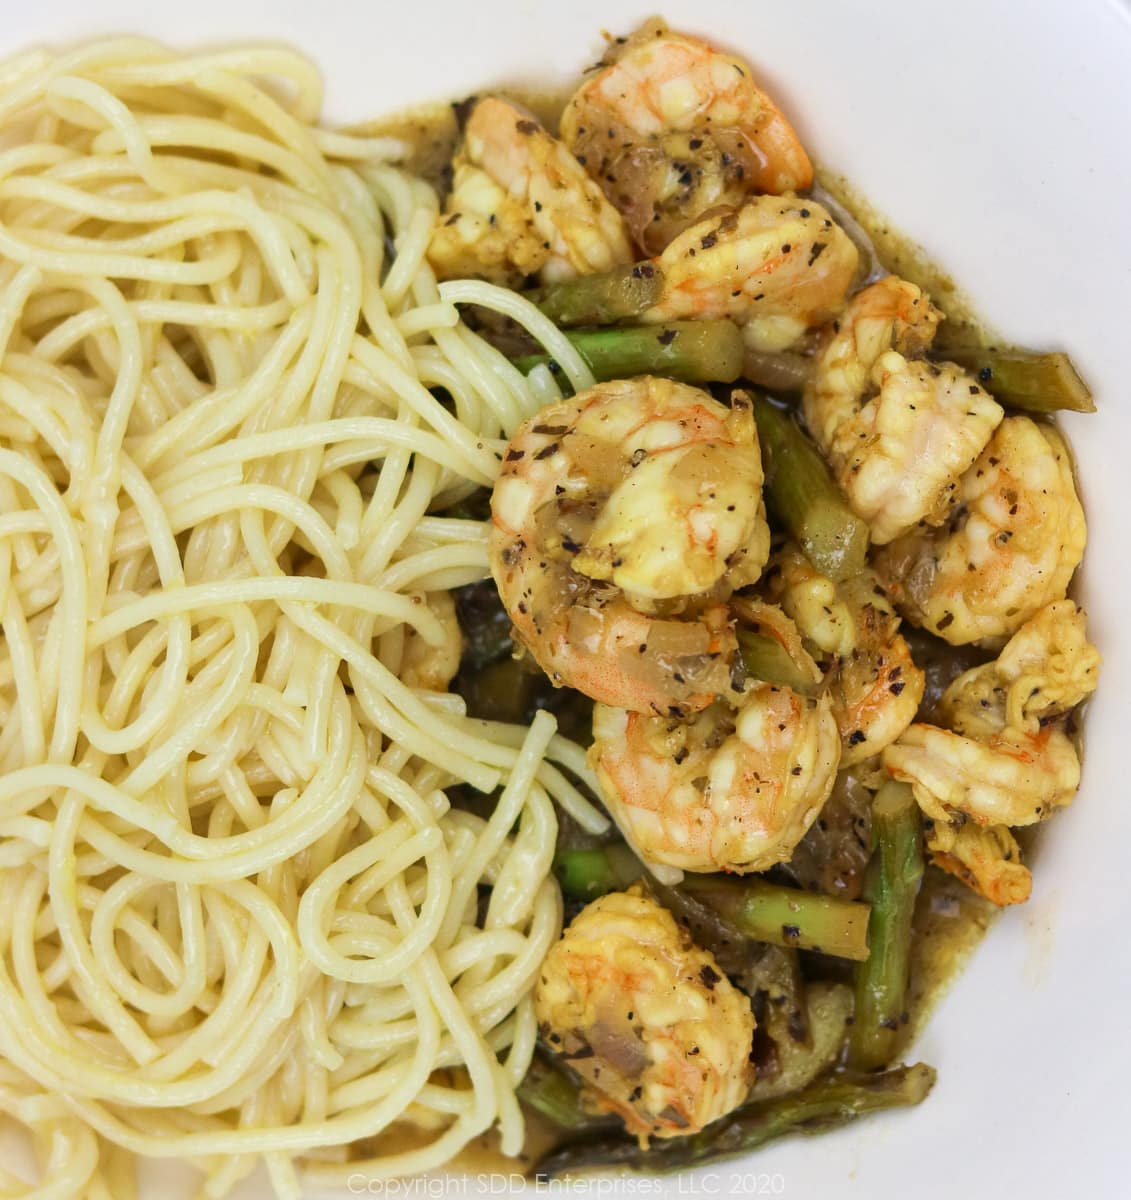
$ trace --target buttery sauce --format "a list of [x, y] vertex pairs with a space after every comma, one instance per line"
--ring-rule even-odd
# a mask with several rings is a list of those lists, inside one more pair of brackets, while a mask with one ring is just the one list
[[[912, 1043], [986, 931], [999, 910], [952, 877], [928, 865], [916, 907], [906, 1042]], [[850, 215], [871, 242], [875, 259], [883, 268], [920, 285], [948, 317], [948, 326], [973, 340], [982, 338], [986, 329], [974, 313], [969, 299], [945, 270], [932, 260], [920, 246], [900, 233], [841, 176], [818, 168], [817, 183]], [[365, 126], [365, 132], [403, 138], [412, 149], [404, 166], [428, 180], [442, 197], [451, 187], [451, 158], [460, 137], [461, 104], [437, 104]], [[554, 1127], [536, 1114], [529, 1114], [527, 1142], [518, 1160], [499, 1155], [495, 1134], [487, 1134], [473, 1142], [453, 1163], [454, 1172], [491, 1172], [505, 1174], [524, 1171], [554, 1144]], [[974, 647], [954, 648], [929, 635], [907, 630], [916, 661], [928, 671], [928, 686], [919, 717], [930, 721], [942, 690], [958, 674], [990, 656]], [[565, 99], [562, 95], [510, 95], [554, 131]], [[909, 1045], [904, 1056], [914, 1057]]]

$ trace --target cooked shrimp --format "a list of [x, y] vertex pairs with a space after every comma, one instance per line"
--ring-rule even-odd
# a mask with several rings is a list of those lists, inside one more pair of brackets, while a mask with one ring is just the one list
[[755, 1023], [749, 999], [730, 983], [711, 954], [695, 945], [673, 916], [635, 885], [626, 892], [605, 895], [582, 910], [547, 954], [534, 993], [534, 1005], [543, 1038], [580, 1074], [597, 1106], [621, 1115], [628, 1131], [646, 1145], [649, 1137], [666, 1138], [694, 1133], [743, 1103], [755, 1076], [750, 1056]]
[[849, 766], [879, 753], [896, 739], [914, 719], [924, 693], [925, 674], [913, 661], [908, 644], [899, 632], [900, 620], [873, 572], [868, 570], [838, 586], [817, 572], [796, 547], [789, 543], [775, 558], [776, 570], [767, 573], [770, 594], [796, 622], [802, 635], [819, 650], [833, 656], [828, 669], [828, 689], [842, 741], [841, 766]]
[[429, 645], [415, 630], [409, 629], [405, 635], [399, 674], [400, 679], [407, 687], [445, 692], [458, 671], [463, 648], [463, 639], [452, 594], [446, 590], [425, 593], [424, 602], [441, 623], [445, 640], [438, 646]]
[[510, 442], [492, 498], [491, 563], [497, 586], [519, 638], [555, 683], [567, 683], [595, 699], [637, 711], [670, 714], [703, 709], [728, 686], [735, 641], [722, 600], [758, 578], [768, 553], [769, 538], [761, 496], [762, 470], [752, 414], [740, 396], [731, 410], [697, 389], [661, 378], [608, 382], [545, 408], [520, 428]]
[[999, 907], [1025, 902], [1031, 894], [1032, 878], [1030, 871], [1022, 862], [1020, 848], [1008, 828], [1002, 825], [980, 826], [974, 823], [960, 820], [956, 822], [930, 821], [926, 834], [926, 845], [935, 865], [960, 879], [970, 888]]
[[878, 754], [898, 738], [913, 721], [925, 691], [925, 674], [914, 662], [907, 642], [899, 632], [899, 619], [871, 570], [844, 583], [840, 589], [853, 615], [856, 634], [852, 651], [839, 658], [829, 680], [834, 712], [843, 742], [842, 765], [851, 765]]
[[823, 324], [842, 310], [860, 258], [853, 242], [818, 203], [763, 195], [748, 201], [738, 210], [707, 215], [672, 241], [655, 261], [664, 276], [662, 299], [642, 316], [645, 321], [730, 317], [742, 325], [747, 344], [759, 351], [785, 350], [811, 329]]
[[1035, 735], [1043, 724], [1075, 707], [1096, 689], [1100, 657], [1096, 648], [1087, 640], [1085, 615], [1072, 600], [1062, 599], [1046, 606], [1028, 620], [1011, 638], [996, 660], [965, 672], [951, 683], [940, 702], [943, 718], [956, 731], [973, 736], [1009, 728]]
[[809, 698], [774, 683], [749, 683], [736, 709], [721, 701], [684, 722], [597, 705], [593, 719], [594, 742], [589, 755], [611, 815], [642, 860], [692, 871], [761, 871], [788, 859], [831, 793], [840, 756], [840, 740], [829, 697]]
[[780, 193], [808, 188], [812, 181], [812, 164], [792, 127], [776, 105], [755, 83], [750, 68], [741, 60], [717, 50], [703, 40], [669, 31], [661, 21], [650, 21], [629, 39], [617, 41], [604, 60], [604, 69], [587, 79], [567, 104], [561, 120], [562, 137], [625, 218], [636, 240], [651, 254], [660, 251], [671, 239], [711, 208], [739, 205], [750, 192]]
[[1047, 818], [1055, 808], [1071, 802], [1079, 782], [1079, 760], [1071, 739], [1052, 722], [1095, 689], [1099, 657], [1084, 635], [1084, 615], [1068, 600], [1045, 608], [1015, 634], [996, 661], [960, 675], [944, 693], [940, 710], [956, 731], [916, 723], [883, 755], [888, 772], [911, 783], [921, 807], [932, 818], [945, 823], [961, 812], [984, 824], [1025, 825]]
[[525, 276], [537, 274], [545, 283], [599, 271], [633, 260], [634, 254], [623, 221], [569, 150], [523, 110], [495, 96], [478, 101], [466, 122], [462, 147], [454, 162], [453, 188], [429, 247], [429, 258], [439, 277], [480, 275], [500, 284], [518, 284]]
[[852, 613], [832, 580], [819, 573], [793, 543], [787, 543], [774, 557], [765, 575], [769, 595], [796, 624], [801, 633], [819, 652], [843, 657], [851, 653], [856, 643], [856, 628]]
[[873, 543], [888, 543], [922, 521], [932, 525], [942, 523], [953, 507], [961, 474], [973, 464], [1003, 417], [1002, 410], [971, 376], [952, 364], [936, 364], [912, 358], [930, 346], [940, 315], [914, 284], [889, 275], [855, 295], [827, 338], [804, 396], [805, 422], [829, 460], [835, 476], [857, 514], [870, 524]]
[[1080, 769], [1078, 757], [1070, 739], [1059, 729], [1051, 726], [1033, 737], [1017, 731], [1006, 731], [980, 740], [928, 725], [915, 723], [884, 753], [883, 762], [890, 776], [911, 783], [920, 806], [932, 818], [946, 822], [954, 811], [963, 812], [984, 824], [1027, 825], [1047, 818], [1056, 808], [1070, 803], [1079, 785]]
[[1015, 631], [1046, 604], [1063, 597], [1086, 544], [1086, 523], [1076, 492], [1068, 450], [1058, 431], [1022, 415], [1004, 420], [973, 467], [962, 477], [958, 496], [959, 506], [949, 524], [941, 530], [918, 529], [890, 546], [876, 559], [876, 566], [905, 617], [956, 645], [997, 638]]

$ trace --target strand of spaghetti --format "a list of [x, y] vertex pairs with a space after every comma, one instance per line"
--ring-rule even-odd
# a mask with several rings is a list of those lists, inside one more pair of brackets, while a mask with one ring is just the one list
[[[81, 546], [74, 523], [50, 481], [25, 459], [9, 450], [0, 448], [0, 472], [24, 487], [46, 519], [59, 552], [61, 579], [61, 623], [60, 670], [75, 679], [81, 678], [84, 653], [86, 613], [86, 588]], [[76, 689], [59, 689], [48, 755], [51, 760], [62, 763], [73, 755], [78, 733], [79, 697]]]
[[509, 290], [482, 281], [457, 280], [440, 283], [439, 288], [441, 298], [452, 304], [476, 304], [504, 314], [520, 325], [540, 343], [547, 354], [559, 364], [574, 390], [579, 392], [593, 386], [595, 379], [580, 354], [560, 329], [534, 305], [528, 300]]
[[407, 597], [368, 584], [328, 580], [310, 576], [277, 576], [187, 585], [152, 594], [119, 607], [91, 624], [86, 643], [92, 649], [146, 622], [166, 618], [176, 613], [213, 611], [227, 604], [247, 604], [263, 601], [281, 602], [287, 600], [358, 609], [379, 614], [413, 626], [425, 639], [438, 644], [443, 638], [443, 632], [434, 615]]
[[[477, 476], [475, 464], [460, 456], [440, 436], [382, 417], [343, 417], [290, 428], [278, 429], [246, 436], [231, 442], [221, 443], [204, 450], [153, 478], [154, 487], [160, 491], [185, 477], [218, 465], [239, 463], [313, 447], [324, 447], [323, 472], [328, 473], [343, 467], [380, 458], [392, 447], [407, 449], [484, 484], [493, 483], [493, 477]], [[335, 456], [333, 447], [340, 447], [341, 453]]]

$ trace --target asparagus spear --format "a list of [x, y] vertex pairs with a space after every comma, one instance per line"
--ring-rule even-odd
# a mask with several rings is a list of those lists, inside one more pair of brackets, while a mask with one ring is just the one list
[[778, 885], [756, 877], [737, 879], [716, 875], [688, 875], [676, 888], [656, 887], [661, 899], [674, 892], [673, 905], [678, 906], [681, 900], [705, 907], [734, 932], [737, 937], [862, 961], [869, 957], [867, 936], [869, 920], [869, 905]]
[[[567, 331], [566, 335], [585, 361], [597, 380], [621, 379], [643, 374], [663, 375], [687, 382], [734, 382], [742, 371], [743, 342], [740, 330], [732, 321], [723, 320], [682, 321], [642, 326], [625, 326], [608, 329]], [[515, 359], [515, 365], [525, 373], [538, 364], [552, 362], [548, 355], [530, 355]]]
[[812, 376], [815, 360], [811, 357], [789, 351], [775, 352], [764, 352], [745, 348], [742, 373], [745, 379], [772, 392], [796, 393], [802, 391]]
[[867, 1113], [900, 1106], [917, 1105], [927, 1096], [935, 1080], [935, 1071], [922, 1063], [877, 1074], [844, 1073], [819, 1080], [796, 1092], [745, 1106], [690, 1136], [654, 1142], [645, 1150], [636, 1141], [625, 1136], [573, 1140], [557, 1148], [536, 1165], [536, 1177], [552, 1177], [589, 1167], [617, 1165], [653, 1172], [693, 1166], [727, 1156], [749, 1153], [773, 1139], [793, 1133], [810, 1134], [850, 1122]]
[[606, 325], [638, 316], [659, 301], [664, 283], [662, 272], [651, 261], [615, 267], [609, 270], [550, 284], [527, 295], [556, 325]]
[[914, 906], [923, 873], [920, 813], [909, 784], [889, 781], [877, 792], [872, 809], [872, 856], [865, 879], [864, 896], [872, 905], [869, 927], [870, 957], [857, 968], [855, 1011], [849, 1046], [849, 1065], [861, 1070], [875, 1070], [892, 1061], [897, 1049], [900, 1029], [907, 1023], [905, 1007], [908, 982]]
[[812, 694], [815, 690], [814, 681], [796, 662], [785, 647], [772, 637], [747, 629], [739, 628], [736, 633], [743, 665], [746, 673], [750, 678], [784, 686], [803, 695]]
[[1088, 413], [1097, 411], [1090, 391], [1067, 354], [1060, 352], [1040, 353], [1013, 347], [950, 345], [943, 342], [935, 348], [938, 355], [974, 373], [995, 397], [1005, 405], [1036, 412], [1070, 411]]
[[564, 894], [571, 898], [588, 901], [612, 891], [623, 889], [641, 877], [643, 870], [641, 863], [624, 843], [615, 842], [589, 849], [559, 849], [554, 858], [553, 869]]
[[853, 513], [831, 477], [821, 455], [789, 415], [763, 397], [754, 396], [753, 404], [766, 474], [766, 495], [769, 502], [816, 569], [822, 574], [838, 582], [860, 573], [864, 567], [869, 538], [868, 526]]

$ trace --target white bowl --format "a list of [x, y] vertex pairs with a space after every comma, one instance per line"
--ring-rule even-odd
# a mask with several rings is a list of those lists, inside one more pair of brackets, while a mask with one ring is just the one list
[[[997, 1198], [1007, 1189], [1030, 1200], [1076, 1196], [1099, 1200], [1128, 1194], [1129, 1152], [1123, 1117], [1131, 1055], [1127, 1026], [1131, 959], [1129, 865], [1131, 818], [1118, 696], [1131, 676], [1131, 643], [1121, 586], [1131, 586], [1128, 483], [1131, 401], [1126, 397], [1131, 285], [1131, 16], [1119, 0], [950, 0], [943, 6], [892, 0], [760, 0], [577, 0], [552, 6], [532, 0], [388, 4], [375, 0], [198, 0], [175, 4], [136, 0], [32, 0], [5, 5], [0, 50], [109, 32], [145, 32], [185, 45], [229, 39], [280, 38], [302, 46], [325, 70], [331, 119], [353, 120], [503, 82], [543, 85], [566, 81], [599, 54], [599, 29], [626, 32], [657, 8], [676, 27], [705, 34], [745, 54], [822, 163], [841, 171], [882, 211], [951, 270], [990, 322], [1019, 343], [1070, 349], [1096, 392], [1100, 413], [1064, 421], [1077, 453], [1091, 536], [1082, 593], [1105, 664], [1100, 692], [1089, 713], [1085, 783], [1076, 804], [1045, 829], [1031, 902], [999, 919], [914, 1050], [939, 1070], [938, 1085], [922, 1109], [868, 1119], [836, 1134], [772, 1145], [753, 1158], [681, 1179], [620, 1184], [612, 1194], [786, 1195], [792, 1198]], [[452, 1182], [450, 1194], [478, 1195], [475, 1185]]]

